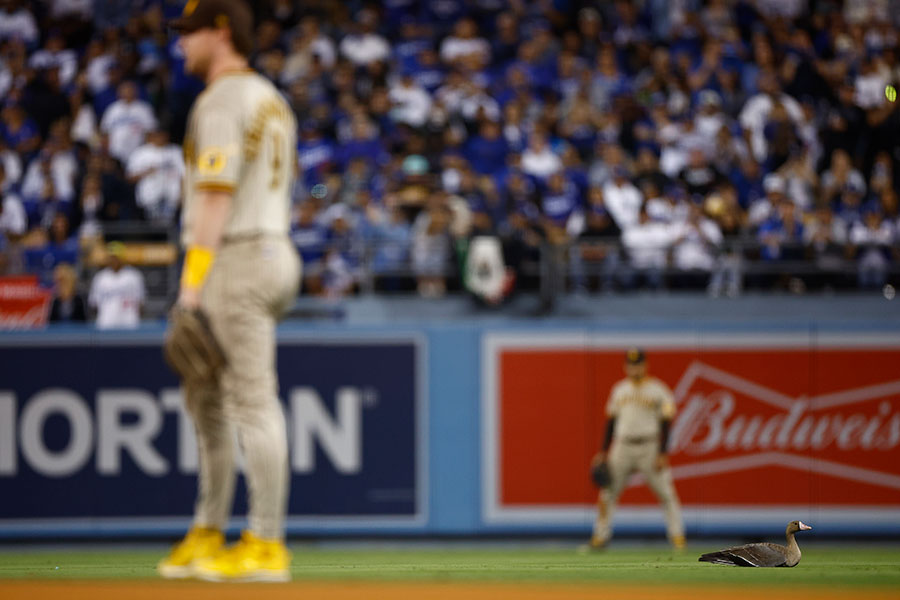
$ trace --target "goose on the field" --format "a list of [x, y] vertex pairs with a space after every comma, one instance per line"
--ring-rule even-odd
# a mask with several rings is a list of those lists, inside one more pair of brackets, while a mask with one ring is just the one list
[[792, 567], [798, 564], [801, 558], [801, 552], [794, 536], [795, 532], [809, 530], [813, 528], [799, 521], [792, 521], [787, 525], [786, 532], [787, 546], [770, 543], [756, 543], [733, 547], [701, 555], [699, 561], [719, 564], [749, 567]]

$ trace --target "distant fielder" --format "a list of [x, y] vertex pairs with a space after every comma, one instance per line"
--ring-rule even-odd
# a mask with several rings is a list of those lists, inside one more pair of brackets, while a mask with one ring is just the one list
[[[254, 46], [251, 9], [241, 0], [188, 0], [181, 17], [171, 24], [181, 35], [179, 43], [184, 52], [186, 70], [205, 80], [207, 86], [191, 110], [184, 146], [186, 173], [184, 182], [183, 241], [186, 253], [179, 298], [172, 312], [165, 345], [166, 360], [182, 377], [186, 406], [194, 422], [199, 448], [199, 489], [193, 527], [158, 568], [161, 575], [168, 578], [196, 577], [217, 581], [288, 581], [291, 556], [282, 541], [289, 481], [285, 418], [279, 401], [275, 363], [275, 323], [297, 295], [301, 264], [289, 237], [290, 191], [296, 160], [295, 120], [288, 106], [272, 83], [248, 68], [247, 58]], [[235, 546], [223, 548], [223, 533], [231, 512], [236, 473], [235, 436], [244, 456], [249, 495], [249, 527]]]
[[676, 549], [684, 549], [685, 541], [680, 504], [673, 483], [667, 457], [667, 448], [670, 425], [675, 412], [674, 396], [666, 384], [647, 374], [647, 362], [644, 352], [636, 347], [627, 351], [625, 359], [626, 378], [616, 383], [611, 392], [607, 405], [607, 426], [602, 448], [592, 459], [592, 475], [601, 488], [598, 496], [597, 513], [589, 549], [603, 549], [612, 535], [611, 525], [618, 499], [633, 472], [640, 472], [663, 505], [669, 540]]

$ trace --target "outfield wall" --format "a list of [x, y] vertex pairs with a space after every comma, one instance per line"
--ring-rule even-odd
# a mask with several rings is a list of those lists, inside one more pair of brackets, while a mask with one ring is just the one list
[[[621, 376], [622, 350], [635, 343], [647, 348], [653, 372], [675, 390], [679, 411], [672, 429], [672, 465], [689, 535], [771, 533], [793, 518], [808, 521], [826, 535], [898, 535], [900, 525], [900, 327], [895, 322], [833, 321], [681, 324], [675, 321], [464, 321], [417, 326], [285, 325], [280, 330], [279, 370], [291, 441], [292, 488], [287, 527], [296, 535], [383, 535], [588, 534], [595, 496], [586, 471], [603, 429], [605, 400], [610, 386]], [[128, 334], [73, 329], [0, 335], [0, 537], [175, 535], [188, 524], [195, 489], [196, 443], [175, 380], [160, 358], [161, 325]], [[637, 534], [663, 532], [662, 515], [638, 478], [625, 493], [616, 531]], [[241, 515], [246, 508], [241, 484], [235, 509]]]

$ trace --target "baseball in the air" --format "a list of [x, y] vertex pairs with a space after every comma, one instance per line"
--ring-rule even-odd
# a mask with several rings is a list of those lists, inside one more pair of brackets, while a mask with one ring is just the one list
[[896, 88], [892, 85], [887, 85], [885, 91], [886, 98], [890, 102], [894, 102], [897, 98], [897, 92]]

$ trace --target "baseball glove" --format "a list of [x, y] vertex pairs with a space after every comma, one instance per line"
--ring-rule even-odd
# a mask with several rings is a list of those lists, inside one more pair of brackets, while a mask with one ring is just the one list
[[604, 488], [608, 486], [610, 482], [610, 475], [608, 465], [606, 461], [592, 465], [591, 472], [591, 479], [598, 488]]
[[188, 309], [175, 305], [170, 314], [170, 326], [164, 342], [164, 356], [168, 364], [181, 378], [185, 384], [213, 384], [226, 363], [226, 357], [212, 330], [207, 315], [200, 309]]

